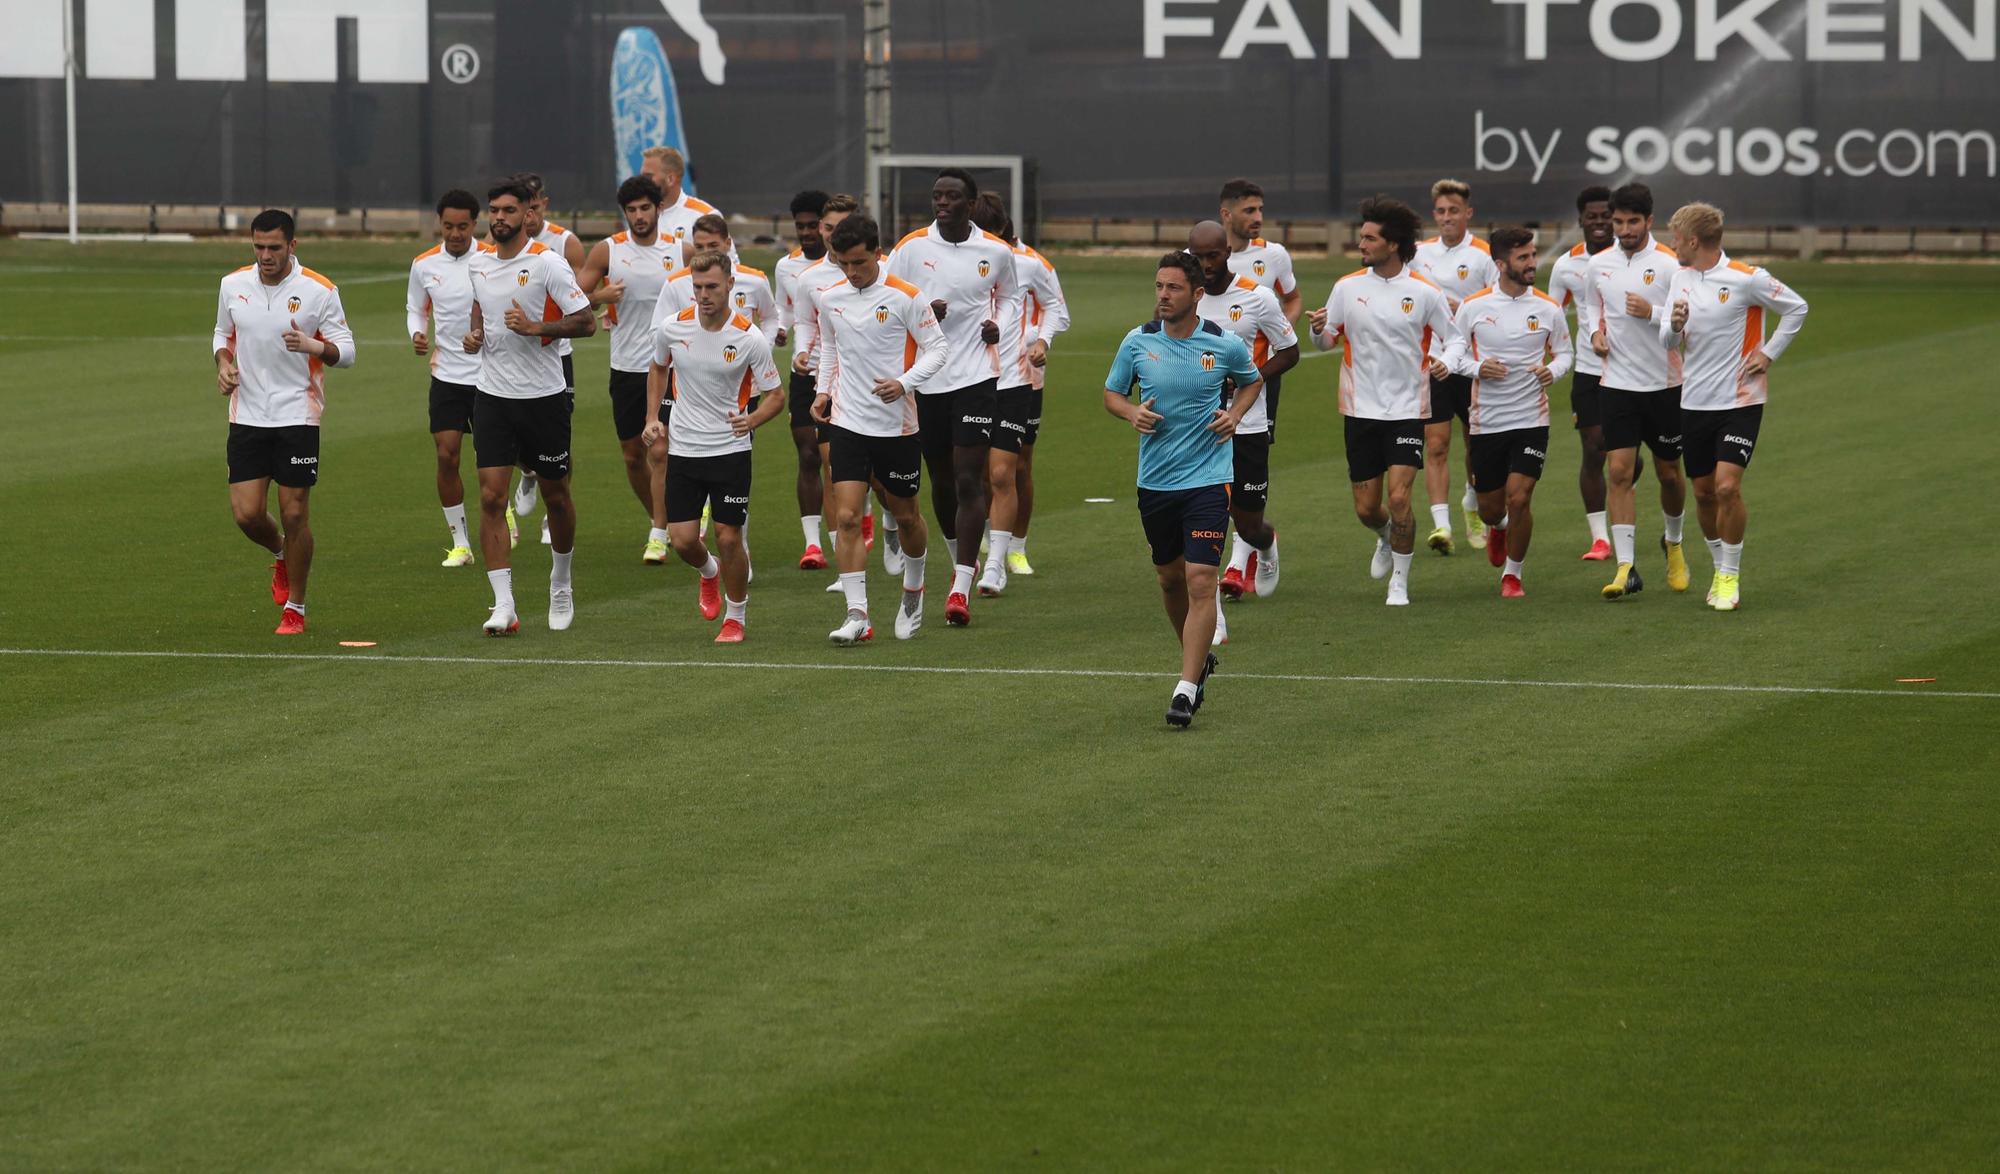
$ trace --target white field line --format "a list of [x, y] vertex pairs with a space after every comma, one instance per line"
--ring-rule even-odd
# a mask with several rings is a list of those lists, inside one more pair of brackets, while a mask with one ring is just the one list
[[[976, 676], [1160, 680], [1172, 675], [1167, 671], [1149, 672], [1135, 670], [898, 665], [859, 663], [788, 663], [784, 662], [403, 655], [368, 653], [248, 653], [163, 650], [112, 650], [0, 648], [0, 656], [79, 658], [352, 663], [469, 666], [754, 670], [792, 672], [865, 672]], [[1890, 689], [1714, 683], [1612, 682], [1421, 676], [1243, 673], [1222, 672], [1222, 680], [1339, 684], [1421, 685], [1797, 696], [1951, 698], [2000, 701], [2000, 691], [1932, 690], [1917, 687]]]

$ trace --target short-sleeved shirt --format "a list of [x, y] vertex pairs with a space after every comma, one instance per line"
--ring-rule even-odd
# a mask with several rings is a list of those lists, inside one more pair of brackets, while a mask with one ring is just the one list
[[255, 265], [238, 269], [220, 281], [213, 349], [232, 351], [240, 374], [239, 386], [228, 398], [230, 423], [261, 427], [319, 426], [325, 402], [323, 358], [286, 350], [282, 335], [294, 325], [309, 336], [333, 343], [339, 352], [339, 366], [353, 366], [356, 348], [337, 289], [331, 281], [294, 261], [285, 277], [275, 285], [264, 284]]
[[767, 338], [745, 317], [733, 314], [719, 330], [710, 331], [701, 324], [696, 307], [688, 307], [672, 317], [659, 331], [654, 360], [669, 369], [674, 407], [668, 421], [670, 457], [708, 457], [752, 450], [750, 435], [736, 436], [728, 417], [746, 412], [751, 398], [777, 390], [780, 382]]
[[475, 295], [482, 314], [483, 341], [477, 389], [500, 398], [533, 399], [564, 392], [566, 387], [557, 339], [516, 334], [505, 325], [504, 315], [516, 303], [529, 317], [551, 322], [590, 306], [566, 260], [546, 246], [534, 242], [511, 259], [501, 259], [493, 245], [481, 245], [473, 267]]
[[[1247, 278], [1236, 277], [1222, 294], [1210, 294], [1204, 290], [1197, 304], [1197, 311], [1204, 320], [1212, 322], [1243, 339], [1251, 349], [1252, 362], [1261, 367], [1273, 353], [1297, 347], [1298, 339], [1275, 293]], [[1245, 414], [1237, 432], [1247, 435], [1269, 432], [1267, 395], [1261, 395]]]
[[669, 273], [679, 268], [679, 251], [671, 241], [657, 236], [651, 245], [640, 244], [627, 232], [620, 232], [609, 238], [607, 280], [624, 283], [623, 299], [606, 308], [611, 327], [610, 369], [638, 374], [647, 371], [652, 358], [655, 327], [654, 312]]
[[1188, 339], [1173, 338], [1157, 320], [1129, 331], [1120, 345], [1104, 386], [1115, 394], [1128, 394], [1136, 384], [1141, 402], [1152, 401], [1150, 409], [1161, 417], [1151, 434], [1141, 435], [1137, 485], [1141, 489], [1167, 491], [1225, 484], [1233, 477], [1233, 445], [1219, 440], [1208, 428], [1227, 401], [1226, 379], [1243, 388], [1260, 379], [1248, 345], [1212, 322], [1200, 321]]
[[1260, 238], [1253, 238], [1243, 249], [1232, 252], [1227, 263], [1233, 274], [1247, 278], [1269, 289], [1281, 299], [1292, 294], [1298, 287], [1294, 274], [1292, 258], [1285, 246]]

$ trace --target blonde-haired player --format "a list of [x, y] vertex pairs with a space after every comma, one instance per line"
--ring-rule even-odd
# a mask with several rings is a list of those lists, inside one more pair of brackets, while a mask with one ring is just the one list
[[[684, 157], [675, 147], [659, 146], [646, 150], [642, 157], [641, 173], [652, 179], [661, 189], [663, 196], [660, 218], [660, 230], [663, 237], [672, 240], [687, 252], [692, 252], [693, 223], [701, 216], [719, 212], [718, 208], [685, 192], [683, 185], [686, 169]], [[737, 260], [732, 246], [730, 253], [732, 264]]]
[[[1412, 268], [1445, 293], [1452, 314], [1473, 293], [1490, 288], [1499, 280], [1489, 246], [1467, 231], [1473, 214], [1470, 185], [1450, 178], [1437, 180], [1431, 188], [1433, 218], [1440, 235], [1419, 242]], [[1484, 548], [1486, 541], [1470, 471], [1469, 378], [1450, 372], [1432, 387], [1432, 412], [1425, 426], [1425, 481], [1434, 527], [1427, 544], [1441, 555], [1450, 555], [1453, 546], [1449, 507], [1451, 424], [1455, 416], [1467, 430], [1467, 477], [1461, 501], [1469, 544], [1476, 549]]]
[[[1696, 203], [1681, 207], [1669, 222], [1674, 252], [1683, 267], [1672, 278], [1660, 334], [1665, 343], [1684, 352], [1681, 410], [1683, 459], [1696, 496], [1698, 517], [1716, 567], [1708, 601], [1715, 610], [1734, 611], [1739, 605], [1741, 561], [1747, 518], [1740, 487], [1757, 439], [1768, 393], [1767, 372], [1800, 331], [1809, 308], [1804, 299], [1765, 270], [1730, 259], [1722, 248], [1724, 215], [1711, 205]], [[1781, 317], [1768, 339], [1765, 335], [1767, 310]]]

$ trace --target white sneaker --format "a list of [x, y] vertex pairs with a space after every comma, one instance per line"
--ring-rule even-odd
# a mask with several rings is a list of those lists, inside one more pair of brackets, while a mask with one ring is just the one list
[[468, 565], [473, 562], [473, 554], [467, 546], [457, 546], [450, 549], [440, 565], [447, 568], [454, 568]]
[[1393, 580], [1390, 584], [1385, 602], [1387, 606], [1406, 606], [1410, 603], [1406, 582]]
[[1212, 647], [1226, 645], [1229, 641], [1224, 609], [1218, 600], [1216, 616], [1216, 624], [1211, 643]]
[[877, 535], [881, 538], [884, 552], [883, 563], [885, 572], [891, 576], [901, 576], [906, 561], [902, 549], [899, 530], [880, 528]]
[[976, 589], [981, 596], [997, 597], [1003, 594], [1007, 583], [1007, 576], [1004, 568], [993, 564], [989, 561], [976, 585]]
[[549, 523], [545, 515], [541, 525], [540, 540], [542, 545], [552, 545], [552, 538]]
[[553, 631], [567, 630], [571, 625], [574, 614], [573, 586], [552, 586], [550, 590], [550, 604], [548, 620], [548, 626]]
[[849, 646], [870, 640], [873, 634], [872, 628], [866, 615], [849, 612], [846, 621], [839, 627], [829, 633], [829, 639], [835, 644]]
[[902, 599], [895, 618], [894, 633], [898, 640], [907, 640], [914, 636], [921, 627], [923, 622], [924, 591], [907, 591], [902, 592]]
[[538, 478], [532, 474], [522, 473], [514, 493], [513, 508], [517, 517], [524, 517], [532, 513], [539, 505], [539, 487]]
[[837, 578], [824, 589], [824, 593], [840, 593], [845, 589]]
[[1254, 578], [1255, 593], [1259, 598], [1268, 597], [1274, 593], [1280, 578], [1278, 546], [1274, 530], [1271, 545], [1268, 551], [1260, 552]]
[[518, 632], [520, 626], [518, 616], [512, 604], [494, 607], [482, 627], [483, 632], [489, 636], [509, 635]]
[[1370, 577], [1378, 580], [1388, 577], [1393, 568], [1393, 555], [1388, 541], [1378, 537], [1370, 566]]

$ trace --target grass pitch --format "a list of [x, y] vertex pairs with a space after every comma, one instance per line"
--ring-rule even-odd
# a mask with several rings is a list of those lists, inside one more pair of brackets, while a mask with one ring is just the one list
[[[1277, 596], [1230, 607], [1233, 641], [1193, 731], [1173, 736], [1160, 720], [1176, 663], [1133, 508], [1134, 435], [1102, 414], [1097, 393], [1117, 338], [1150, 313], [1149, 260], [1058, 257], [1078, 325], [1054, 347], [1030, 551], [1037, 569], [959, 631], [942, 625], [943, 558], [933, 557], [931, 623], [916, 641], [833, 650], [827, 575], [799, 572], [790, 440], [776, 427], [757, 440], [750, 642], [717, 649], [686, 567], [649, 568], [611, 431], [602, 337], [579, 345], [577, 626], [550, 634], [538, 606], [548, 554], [530, 539], [515, 557], [523, 634], [481, 639], [488, 589], [478, 568], [444, 571], [421, 365], [400, 336], [408, 245], [305, 243], [301, 255], [340, 284], [361, 344], [357, 369], [330, 372], [309, 635], [278, 642], [262, 554], [231, 526], [208, 342], [217, 277], [248, 259], [242, 243], [179, 246], [0, 244], [0, 838], [0, 1168], [1051, 1167], [1967, 1168], [1992, 1164], [2000, 841], [2000, 561], [1983, 525], [1999, 419], [2000, 267], [1777, 265], [1813, 302], [1804, 337], [1781, 362], [1750, 478], [1744, 611], [1718, 616], [1700, 606], [1708, 565], [1689, 519], [1695, 591], [1665, 590], [1650, 479], [1641, 487], [1642, 596], [1607, 606], [1584, 547], [1573, 433], [1556, 428], [1524, 600], [1502, 603], [1483, 555], [1418, 556], [1409, 609], [1384, 609], [1348, 499], [1327, 361], [1309, 360], [1287, 380], [1272, 486], [1286, 577]], [[1311, 305], [1343, 264], [1301, 265]], [[895, 597], [876, 560], [870, 584], [879, 618]]]

